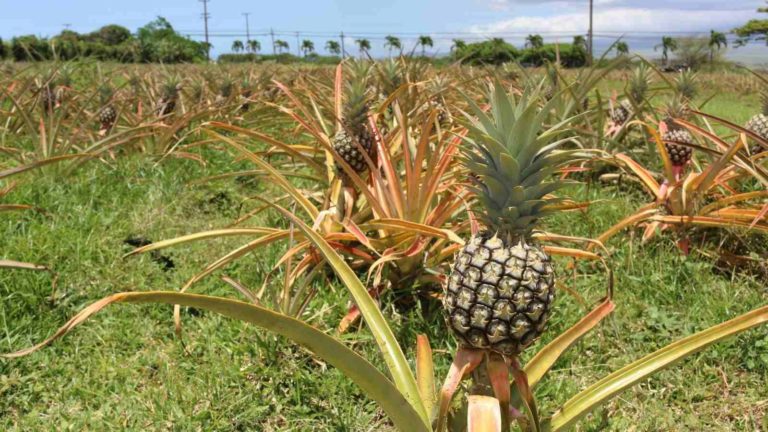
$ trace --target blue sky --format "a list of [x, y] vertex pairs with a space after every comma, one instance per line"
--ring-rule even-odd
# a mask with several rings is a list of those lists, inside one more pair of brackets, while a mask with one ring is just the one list
[[[417, 34], [430, 34], [437, 44], [432, 52], [448, 52], [451, 38], [471, 40], [500, 36], [519, 44], [526, 33], [539, 32], [548, 40], [570, 40], [573, 35], [587, 33], [587, 1], [533, 0], [285, 0], [278, 1], [211, 0], [208, 6], [211, 14], [210, 29], [215, 53], [227, 52], [234, 38], [245, 39], [245, 19], [242, 12], [250, 12], [250, 28], [254, 39], [259, 39], [265, 50], [269, 52], [269, 37], [262, 34], [271, 28], [287, 33], [277, 36], [289, 42], [292, 52], [296, 47], [295, 31], [303, 32], [301, 39], [312, 39], [320, 50], [326, 41], [342, 30], [352, 35], [346, 42], [351, 46], [356, 37], [363, 36], [371, 40], [376, 55], [385, 54], [382, 38], [389, 33], [400, 36], [410, 49]], [[90, 0], [0, 0], [0, 36], [6, 39], [19, 34], [55, 35], [68, 23], [77, 32], [89, 32], [106, 23], [121, 24], [133, 31], [159, 15], [166, 17], [182, 33], [199, 40], [202, 33], [202, 4], [196, 0], [137, 0], [113, 2]], [[595, 30], [598, 48], [624, 33], [634, 50], [648, 52], [662, 33], [682, 35], [707, 32], [711, 29], [726, 30], [757, 16], [755, 10], [766, 3], [761, 0], [677, 0], [595, 0]], [[741, 51], [762, 58], [768, 57], [768, 48], [759, 46]]]

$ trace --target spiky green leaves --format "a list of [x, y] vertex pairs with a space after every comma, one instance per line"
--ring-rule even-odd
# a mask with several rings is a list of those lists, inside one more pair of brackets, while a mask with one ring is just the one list
[[369, 90], [369, 82], [371, 63], [363, 61], [352, 61], [349, 65], [349, 78], [346, 84], [345, 98], [343, 108], [343, 121], [346, 128], [354, 135], [359, 135], [366, 126], [371, 94]]
[[506, 93], [500, 82], [496, 81], [490, 90], [490, 108], [487, 113], [465, 96], [473, 115], [465, 114], [470, 122], [464, 161], [465, 167], [479, 178], [474, 188], [481, 206], [480, 216], [488, 229], [498, 233], [504, 238], [514, 238], [527, 235], [535, 226], [538, 220], [549, 213], [545, 208], [555, 200], [547, 195], [564, 185], [561, 181], [553, 180], [552, 176], [564, 162], [572, 161], [577, 155], [574, 151], [555, 151], [558, 147], [573, 138], [561, 138], [572, 118], [548, 127], [546, 123], [555, 103], [554, 99], [540, 106], [539, 89], [526, 89], [518, 99], [514, 94]]
[[682, 71], [675, 81], [675, 89], [678, 94], [683, 100], [685, 102], [689, 102], [697, 95], [696, 73], [687, 69], [686, 71]]
[[648, 67], [645, 63], [640, 63], [633, 71], [629, 84], [628, 94], [635, 106], [641, 106], [645, 99], [645, 97], [650, 86], [650, 71]]

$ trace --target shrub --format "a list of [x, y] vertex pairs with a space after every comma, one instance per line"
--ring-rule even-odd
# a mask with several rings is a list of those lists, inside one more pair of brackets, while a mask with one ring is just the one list
[[520, 55], [519, 50], [498, 37], [492, 40], [469, 44], [454, 52], [454, 57], [463, 63], [474, 65], [490, 64], [495, 65], [516, 61]]

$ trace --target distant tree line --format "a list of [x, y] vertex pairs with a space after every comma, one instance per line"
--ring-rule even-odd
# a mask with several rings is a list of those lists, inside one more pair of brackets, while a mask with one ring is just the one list
[[496, 38], [481, 42], [468, 44], [462, 40], [454, 40], [451, 52], [453, 57], [463, 63], [472, 65], [489, 64], [499, 65], [510, 62], [518, 62], [524, 65], [539, 66], [549, 62], [555, 62], [559, 56], [560, 64], [566, 67], [580, 67], [586, 65], [588, 61], [588, 53], [586, 41], [583, 36], [576, 36], [572, 43], [546, 44], [541, 36], [535, 34], [527, 36], [524, 48], [520, 49], [508, 43], [504, 39]]
[[0, 41], [0, 59], [9, 58], [18, 61], [70, 60], [78, 58], [92, 58], [105, 61], [113, 61], [127, 63], [171, 63], [192, 62], [205, 60], [207, 51], [210, 47], [203, 43], [190, 40], [177, 33], [169, 22], [163, 16], [138, 29], [134, 36], [127, 28], [117, 25], [107, 25], [90, 33], [82, 33], [66, 30], [51, 38], [43, 38], [33, 35], [17, 36], [6, 42]]

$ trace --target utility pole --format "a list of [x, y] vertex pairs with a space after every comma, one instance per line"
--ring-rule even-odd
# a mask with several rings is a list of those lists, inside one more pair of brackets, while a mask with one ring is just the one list
[[589, 22], [588, 45], [588, 63], [591, 67], [593, 60], [593, 4], [594, 0], [589, 0]]
[[344, 35], [343, 30], [340, 34], [341, 51], [342, 59], [343, 61], [345, 58], [345, 48]]
[[211, 62], [210, 61], [210, 46], [209, 39], [208, 22], [210, 15], [207, 10], [207, 3], [211, 0], [199, 0], [203, 5], [204, 11], [201, 17], [204, 19], [205, 33], [206, 55], [207, 61]]
[[300, 57], [301, 57], [301, 52], [300, 37], [300, 33], [298, 32], [296, 32], [296, 36], [297, 56]]
[[250, 40], [249, 21], [249, 17], [250, 13], [242, 13], [244, 14], [241, 14], [245, 16], [246, 24], [246, 45]]
[[274, 31], [271, 27], [270, 32], [271, 38], [273, 50], [273, 55], [276, 55], [276, 50], [274, 34]]

